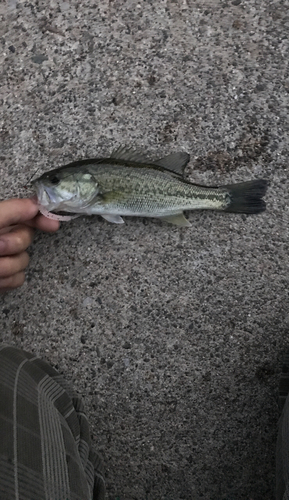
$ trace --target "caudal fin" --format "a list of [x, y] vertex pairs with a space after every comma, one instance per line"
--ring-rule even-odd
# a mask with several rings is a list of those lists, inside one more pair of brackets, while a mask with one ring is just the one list
[[266, 210], [266, 202], [262, 199], [266, 193], [268, 185], [268, 180], [258, 179], [260, 180], [256, 180], [225, 186], [226, 189], [228, 189], [229, 198], [229, 202], [227, 207], [225, 210], [229, 212], [236, 212], [241, 213], [254, 214], [262, 212]]

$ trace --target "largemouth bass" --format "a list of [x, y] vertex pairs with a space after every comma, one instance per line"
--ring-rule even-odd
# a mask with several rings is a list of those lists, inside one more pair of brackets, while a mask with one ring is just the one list
[[51, 215], [51, 211], [79, 214], [98, 214], [108, 221], [115, 223], [124, 223], [122, 216], [132, 216], [153, 217], [182, 226], [190, 225], [182, 211], [198, 209], [206, 209], [253, 214], [264, 211], [266, 207], [263, 197], [267, 188], [267, 181], [262, 179], [218, 187], [207, 187], [193, 184], [184, 179], [183, 174], [190, 157], [187, 153], [175, 153], [152, 162], [133, 150], [119, 147], [109, 158], [89, 159], [74, 162], [46, 173], [34, 181], [41, 213], [62, 220], [63, 216]]

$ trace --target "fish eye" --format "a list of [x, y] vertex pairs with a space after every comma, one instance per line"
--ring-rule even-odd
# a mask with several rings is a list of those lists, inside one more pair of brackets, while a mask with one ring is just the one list
[[51, 184], [56, 185], [60, 182], [59, 178], [55, 175], [49, 179], [51, 183]]

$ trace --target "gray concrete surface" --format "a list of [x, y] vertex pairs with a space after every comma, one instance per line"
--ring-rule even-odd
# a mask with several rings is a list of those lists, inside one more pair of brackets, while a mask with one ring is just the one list
[[1, 341], [15, 344], [43, 356], [64, 374], [84, 397], [96, 446], [104, 459], [109, 500], [273, 500], [275, 444], [278, 415], [277, 386], [283, 352], [288, 344], [289, 313], [288, 306], [288, 112], [289, 108], [288, 37], [289, 29], [288, 0], [204, 1], [183, 0], [47, 1], [10, 0], [1, 8], [1, 198], [26, 195], [25, 185], [38, 168], [38, 174], [79, 158], [106, 156], [119, 144], [136, 145], [156, 157], [181, 150], [192, 154], [187, 172], [189, 180], [212, 185], [263, 177], [270, 180], [267, 213], [254, 217], [204, 212], [190, 213], [191, 228], [179, 228], [151, 219], [126, 218], [125, 226], [112, 225], [97, 217], [84, 217], [63, 225], [56, 235], [38, 234], [30, 251], [31, 260], [24, 287], [1, 298]]

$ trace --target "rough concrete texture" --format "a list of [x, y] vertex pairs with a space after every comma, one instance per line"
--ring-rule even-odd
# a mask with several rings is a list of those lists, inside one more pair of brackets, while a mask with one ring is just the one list
[[37, 234], [30, 252], [31, 260], [24, 287], [2, 297], [1, 340], [40, 354], [60, 370], [84, 398], [96, 446], [105, 461], [108, 500], [272, 500], [274, 496], [275, 443], [278, 417], [277, 386], [283, 352], [288, 344], [288, 137], [289, 85], [288, 60], [289, 0], [202, 0], [146, 0], [25, 1], [11, 0], [1, 6], [1, 198], [27, 195], [24, 186], [36, 170], [40, 173], [77, 159], [107, 155], [119, 144], [136, 145], [155, 158], [179, 150], [192, 154], [187, 174], [190, 181], [214, 185], [262, 177], [270, 180], [266, 213], [251, 217], [210, 212], [190, 212], [191, 228], [179, 228], [153, 219], [127, 218], [124, 226], [113, 225], [97, 217], [83, 217], [64, 224], [56, 235]]

